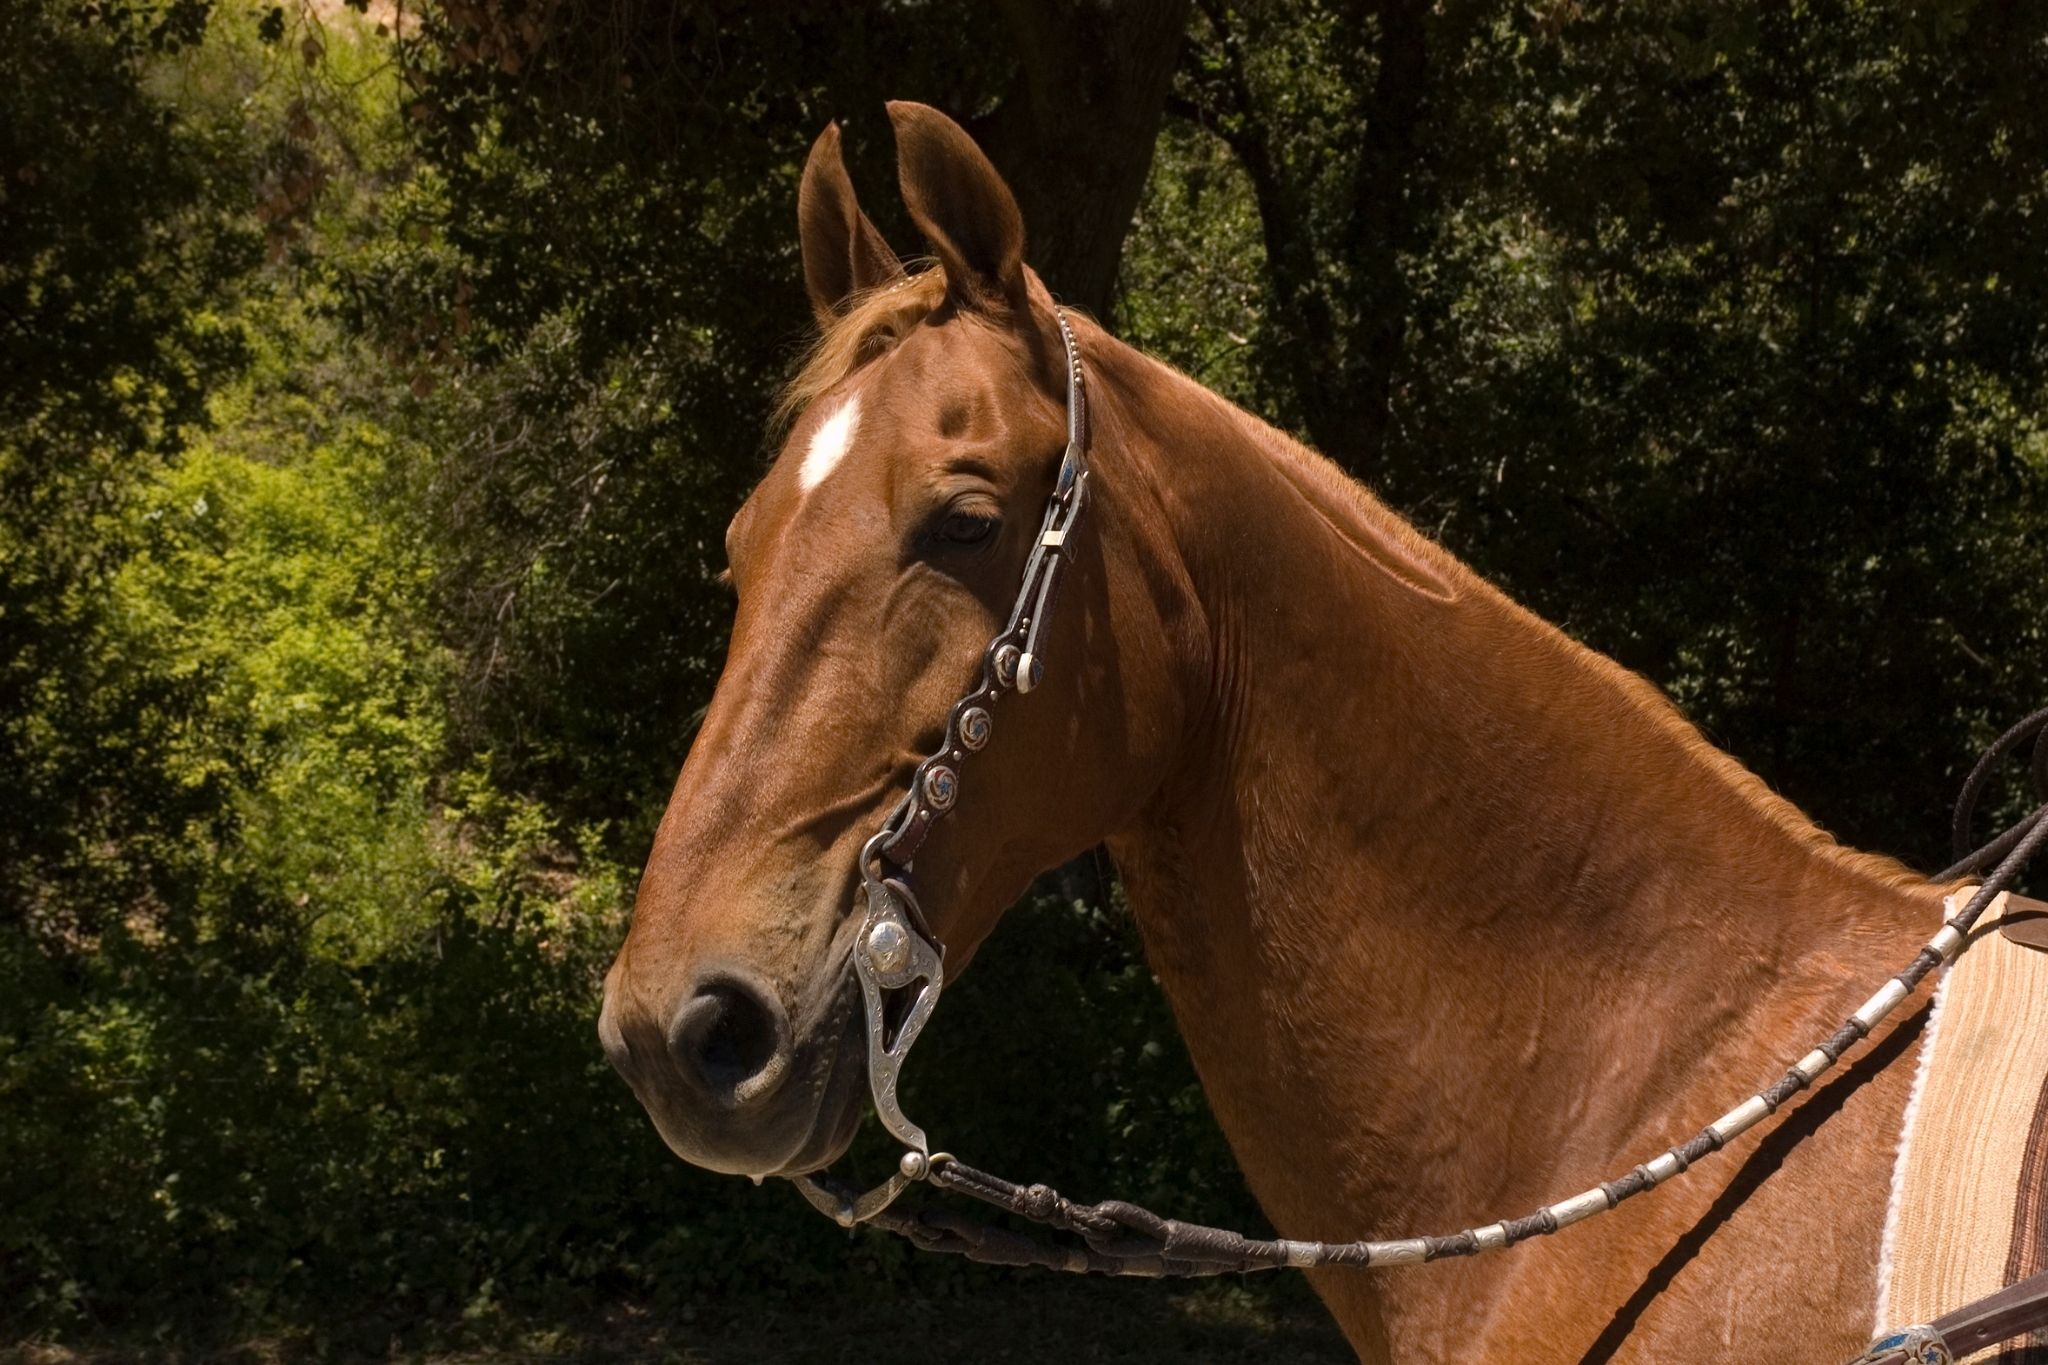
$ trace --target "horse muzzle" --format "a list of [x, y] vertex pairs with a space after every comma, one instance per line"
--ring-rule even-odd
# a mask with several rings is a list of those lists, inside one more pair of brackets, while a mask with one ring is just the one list
[[666, 1143], [684, 1160], [717, 1172], [755, 1176], [798, 1174], [821, 1168], [843, 1152], [859, 1122], [865, 1090], [864, 1038], [852, 976], [840, 970], [792, 1015], [773, 986], [734, 964], [701, 968], [684, 989], [654, 1003], [628, 980], [624, 957], [608, 974], [597, 1032], [608, 1056], [646, 1110]]

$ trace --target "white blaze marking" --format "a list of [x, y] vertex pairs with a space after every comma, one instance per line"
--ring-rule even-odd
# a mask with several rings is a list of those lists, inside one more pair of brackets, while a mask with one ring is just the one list
[[816, 429], [810, 441], [799, 472], [800, 487], [805, 493], [814, 489], [836, 468], [849, 449], [859, 421], [859, 400], [857, 394], [848, 397], [838, 409]]

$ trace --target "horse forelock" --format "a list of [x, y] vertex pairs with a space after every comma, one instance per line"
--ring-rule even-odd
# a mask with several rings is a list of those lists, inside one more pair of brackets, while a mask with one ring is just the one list
[[891, 350], [940, 305], [945, 296], [946, 284], [943, 268], [935, 264], [892, 283], [856, 296], [845, 310], [814, 340], [797, 372], [783, 390], [775, 411], [775, 425], [784, 429], [814, 401], [863, 366]]

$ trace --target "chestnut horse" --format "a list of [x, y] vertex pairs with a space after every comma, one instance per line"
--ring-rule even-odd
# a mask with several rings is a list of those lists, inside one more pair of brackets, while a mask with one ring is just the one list
[[[1283, 1236], [1334, 1241], [1469, 1226], [1582, 1189], [1699, 1128], [1837, 1024], [1940, 923], [1942, 890], [1898, 864], [1842, 847], [1693, 729], [1654, 687], [1523, 610], [1309, 450], [1085, 321], [1076, 324], [1092, 418], [1091, 510], [1053, 622], [1043, 685], [1004, 701], [958, 807], [917, 855], [922, 900], [954, 976], [1036, 874], [1106, 842], [1209, 1099], [1261, 1204]], [[1009, 189], [965, 133], [935, 110], [892, 104], [902, 192], [938, 266], [909, 276], [857, 206], [832, 128], [813, 147], [799, 195], [803, 270], [824, 336], [790, 395], [796, 417], [781, 455], [730, 524], [726, 548], [739, 603], [726, 667], [655, 838], [627, 940], [609, 974], [599, 1034], [671, 1148], [702, 1167], [757, 1176], [814, 1172], [846, 1150], [866, 1101], [864, 1036], [851, 972], [859, 847], [882, 822], [1006, 613], [1064, 447], [1062, 342]], [[1366, 1361], [1785, 1359], [1844, 1360], [1873, 1333], [1881, 1229], [1911, 1068], [1897, 1065], [1925, 1018], [1917, 1006], [1836, 1074], [1691, 1174], [1592, 1223], [1494, 1257], [1409, 1269], [1312, 1271], [1316, 1288]]]

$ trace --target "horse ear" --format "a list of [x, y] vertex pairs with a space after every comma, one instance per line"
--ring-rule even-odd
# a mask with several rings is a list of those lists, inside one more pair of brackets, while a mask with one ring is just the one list
[[946, 270], [949, 296], [960, 307], [984, 307], [995, 302], [1023, 308], [1027, 297], [1023, 264], [1024, 226], [1015, 199], [993, 164], [959, 125], [930, 106], [896, 100], [887, 106], [896, 134], [901, 191], [910, 214]]
[[813, 144], [804, 169], [798, 196], [799, 235], [806, 283], [813, 309], [821, 326], [829, 326], [853, 295], [900, 279], [905, 273], [895, 253], [860, 209], [842, 157], [840, 127], [829, 124]]

